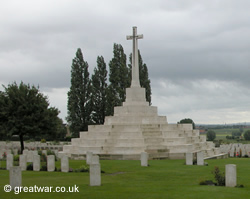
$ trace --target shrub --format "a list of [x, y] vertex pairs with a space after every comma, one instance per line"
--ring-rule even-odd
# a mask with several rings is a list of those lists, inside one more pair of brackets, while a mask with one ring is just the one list
[[54, 151], [48, 150], [47, 151], [47, 155], [55, 155]]
[[240, 137], [241, 136], [241, 132], [239, 130], [235, 130], [232, 132], [232, 136], [236, 137]]
[[74, 170], [76, 172], [89, 172], [89, 166], [85, 164], [83, 165], [79, 168]]
[[41, 139], [41, 143], [46, 143], [46, 139], [42, 138], [44, 139]]
[[20, 162], [19, 161], [19, 155], [15, 155], [14, 157], [14, 161]]
[[45, 154], [41, 154], [40, 156], [41, 162], [47, 162], [47, 158]]
[[214, 131], [210, 130], [207, 132], [207, 140], [209, 141], [213, 141], [216, 137], [216, 133]]
[[39, 170], [42, 171], [47, 171], [47, 165], [42, 165], [41, 169]]
[[207, 180], [205, 181], [200, 181], [199, 185], [210, 185], [214, 186], [216, 184], [211, 180]]
[[28, 163], [27, 170], [33, 170], [33, 163], [30, 163], [29, 165]]
[[247, 130], [244, 134], [245, 141], [246, 140], [250, 140], [250, 130]]
[[216, 166], [215, 167], [213, 172], [212, 172], [214, 175], [215, 180], [217, 181], [217, 185], [220, 186], [225, 186], [225, 174], [220, 172], [219, 168]]
[[6, 159], [7, 155], [7, 153], [5, 151], [2, 155], [2, 158], [5, 159]]
[[71, 136], [67, 136], [66, 138], [65, 136], [65, 141], [71, 141], [72, 136], [71, 138]]

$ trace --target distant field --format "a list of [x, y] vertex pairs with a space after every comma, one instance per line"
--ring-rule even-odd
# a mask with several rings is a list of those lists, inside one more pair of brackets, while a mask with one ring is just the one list
[[[223, 142], [228, 143], [239, 143], [250, 144], [250, 141], [240, 140], [239, 142], [237, 139], [231, 140], [226, 139], [226, 136], [232, 136], [232, 132], [236, 130], [240, 130], [238, 129], [233, 129], [235, 128], [228, 129], [230, 128], [226, 128], [222, 129], [209, 129], [215, 131], [216, 133], [216, 139], [214, 140], [223, 140]], [[243, 135], [246, 130], [250, 130], [250, 128], [246, 128], [245, 130], [244, 128], [244, 131], [242, 135], [243, 137]]]
[[[230, 159], [207, 160], [209, 166], [188, 166], [184, 164], [185, 160], [153, 160], [149, 161], [150, 167], [140, 167], [140, 161], [114, 160], [100, 160], [102, 170], [106, 172], [102, 174], [102, 186], [94, 187], [89, 187], [89, 173], [78, 173], [44, 172], [22, 171], [23, 186], [63, 186], [67, 187], [75, 185], [79, 187], [79, 192], [75, 193], [23, 193], [18, 194], [10, 193], [4, 193], [3, 186], [9, 183], [9, 172], [5, 170], [0, 170], [0, 199], [38, 199], [42, 198], [65, 199], [118, 199], [166, 199], [203, 198], [201, 199], [222, 198], [230, 199], [239, 198], [248, 198], [250, 191], [250, 174], [249, 159], [245, 158], [228, 158]], [[244, 188], [233, 188], [214, 186], [199, 185], [199, 181], [210, 180], [215, 180], [212, 172], [215, 166], [219, 167], [221, 171], [225, 171], [225, 164], [237, 164], [237, 184], [244, 184]], [[70, 167], [74, 168], [78, 168], [86, 161], [76, 160], [70, 160]]]

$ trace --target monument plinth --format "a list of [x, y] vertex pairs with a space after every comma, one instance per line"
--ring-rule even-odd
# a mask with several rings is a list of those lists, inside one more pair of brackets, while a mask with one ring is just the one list
[[150, 159], [155, 158], [185, 158], [185, 154], [200, 151], [204, 151], [204, 157], [211, 157], [218, 153], [212, 142], [206, 142], [206, 136], [199, 136], [199, 130], [192, 129], [192, 124], [168, 124], [165, 116], [158, 116], [157, 107], [153, 106], [149, 106], [149, 102], [146, 101], [145, 88], [141, 88], [139, 78], [138, 55], [138, 39], [142, 39], [144, 35], [137, 35], [137, 28], [133, 26], [133, 36], [127, 36], [127, 39], [133, 41], [132, 60], [132, 76], [131, 87], [126, 89], [126, 99], [122, 106], [114, 107], [114, 115], [106, 117], [104, 125], [90, 125], [87, 132], [80, 132], [80, 138], [75, 138], [71, 140], [71, 145], [64, 145], [62, 154], [63, 153], [73, 158], [86, 158], [86, 153], [91, 152], [94, 154], [98, 154], [103, 159], [138, 159], [139, 161], [142, 152], [147, 152]]

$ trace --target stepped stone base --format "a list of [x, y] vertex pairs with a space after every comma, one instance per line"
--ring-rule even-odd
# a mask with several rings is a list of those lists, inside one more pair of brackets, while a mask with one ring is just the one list
[[65, 145], [61, 153], [65, 154], [72, 158], [79, 159], [85, 159], [87, 151], [89, 151], [99, 155], [100, 159], [114, 159], [123, 160], [134, 159], [139, 160], [140, 158], [141, 152], [147, 152], [149, 155], [149, 159], [164, 159], [168, 158], [173, 159], [184, 159], [187, 152], [204, 151], [204, 157], [207, 158], [220, 155], [219, 149], [215, 149], [213, 142], [206, 142], [206, 136], [199, 136], [199, 131], [192, 128], [192, 124], [168, 124], [166, 116], [158, 116], [157, 107], [149, 106], [149, 103], [145, 99], [145, 89], [136, 87], [134, 88], [128, 88], [126, 91], [126, 100], [121, 107], [114, 107], [114, 116], [106, 117], [104, 125], [90, 125], [87, 132], [80, 132], [80, 137], [72, 139], [72, 145]]

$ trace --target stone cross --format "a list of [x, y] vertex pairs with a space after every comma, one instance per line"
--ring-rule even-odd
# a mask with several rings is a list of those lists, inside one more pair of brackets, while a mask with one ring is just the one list
[[129, 36], [127, 36], [127, 40], [133, 40], [132, 58], [132, 78], [131, 87], [140, 87], [139, 75], [139, 71], [138, 56], [138, 44], [137, 40], [143, 38], [143, 35], [137, 35], [137, 27], [133, 27], [133, 35]]

